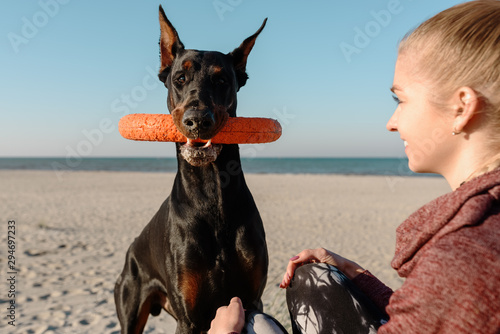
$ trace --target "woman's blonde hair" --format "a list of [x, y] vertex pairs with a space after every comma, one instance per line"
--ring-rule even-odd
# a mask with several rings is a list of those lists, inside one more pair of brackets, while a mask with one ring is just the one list
[[460, 4], [443, 11], [423, 23], [404, 37], [399, 46], [399, 55], [410, 55], [416, 62], [416, 73], [431, 82], [433, 91], [444, 99], [449, 97], [460, 87], [467, 86], [475, 90], [484, 102], [484, 111], [492, 128], [497, 130], [498, 136], [495, 141], [500, 144], [500, 0], [477, 0]]

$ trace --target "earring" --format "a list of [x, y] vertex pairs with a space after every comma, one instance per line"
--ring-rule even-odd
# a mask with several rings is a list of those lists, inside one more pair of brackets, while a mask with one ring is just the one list
[[454, 128], [452, 134], [453, 136], [457, 135], [461, 133], [461, 131], [456, 132], [458, 131]]

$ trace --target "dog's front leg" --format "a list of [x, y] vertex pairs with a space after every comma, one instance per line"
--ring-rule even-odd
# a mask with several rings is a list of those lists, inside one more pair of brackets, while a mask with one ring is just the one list
[[116, 308], [121, 327], [121, 334], [142, 333], [147, 321], [149, 314], [149, 308], [141, 293], [139, 271], [137, 262], [131, 251], [133, 244], [132, 244], [127, 253], [125, 266], [115, 285], [114, 295]]

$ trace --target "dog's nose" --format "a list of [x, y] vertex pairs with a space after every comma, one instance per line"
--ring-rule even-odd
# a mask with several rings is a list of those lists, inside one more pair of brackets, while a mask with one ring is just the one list
[[199, 137], [202, 137], [204, 132], [210, 131], [213, 127], [215, 125], [215, 121], [214, 117], [212, 113], [206, 110], [188, 110], [184, 113], [182, 122], [186, 130], [194, 134], [198, 134]]

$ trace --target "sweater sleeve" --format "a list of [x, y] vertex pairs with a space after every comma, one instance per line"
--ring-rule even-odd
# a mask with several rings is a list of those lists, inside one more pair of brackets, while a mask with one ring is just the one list
[[382, 334], [397, 333], [489, 333], [497, 333], [500, 328], [500, 307], [498, 301], [499, 282], [498, 257], [492, 256], [485, 250], [477, 247], [471, 239], [463, 237], [462, 233], [454, 233], [443, 238], [423, 254], [404, 283], [402, 287], [394, 292], [386, 309], [390, 319], [387, 323], [379, 328], [378, 333]]
[[393, 293], [393, 290], [387, 286], [367, 270], [366, 270], [359, 274], [352, 281], [381, 311], [385, 312], [385, 307], [389, 304], [389, 300]]

